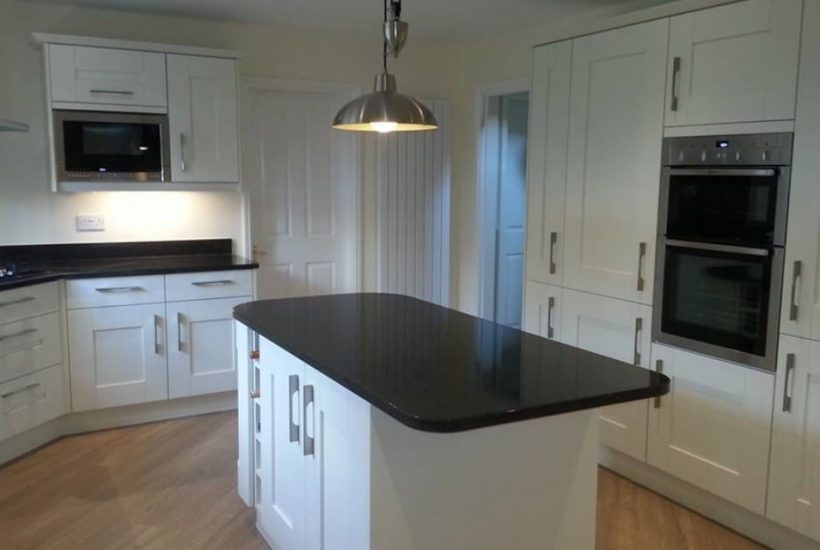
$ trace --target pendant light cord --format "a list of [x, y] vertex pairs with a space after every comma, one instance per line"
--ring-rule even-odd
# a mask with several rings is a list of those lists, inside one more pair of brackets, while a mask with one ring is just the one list
[[384, 0], [384, 23], [382, 31], [383, 47], [383, 71], [386, 75], [388, 71], [387, 66], [387, 41], [384, 30], [388, 20], [388, 4], [389, 0]]

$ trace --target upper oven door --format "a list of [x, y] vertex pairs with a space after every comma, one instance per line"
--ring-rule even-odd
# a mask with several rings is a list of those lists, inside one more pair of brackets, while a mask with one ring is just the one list
[[782, 285], [783, 248], [761, 249], [660, 239], [658, 252], [662, 276], [656, 285], [656, 304], [660, 304], [660, 314], [654, 317], [653, 335], [656, 340], [761, 368], [774, 369], [779, 316], [780, 293]]
[[122, 181], [164, 181], [169, 174], [166, 164], [168, 157], [168, 131], [167, 116], [161, 115], [110, 113], [71, 111], [54, 111], [55, 135], [55, 150], [59, 181], [75, 181], [84, 179]]
[[788, 167], [744, 168], [687, 168], [669, 167], [664, 169], [661, 193], [662, 206], [660, 220], [660, 234], [671, 239], [761, 247], [785, 245], [786, 219], [788, 201], [789, 171]]

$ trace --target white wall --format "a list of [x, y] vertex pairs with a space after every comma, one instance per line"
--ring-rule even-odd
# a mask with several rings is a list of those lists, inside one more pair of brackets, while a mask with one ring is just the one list
[[[380, 45], [377, 20], [372, 36], [351, 36], [278, 29], [274, 27], [136, 14], [122, 11], [86, 9], [36, 3], [0, 0], [0, 116], [30, 123], [29, 133], [0, 133], [0, 244], [233, 237], [241, 251], [243, 240], [242, 195], [235, 192], [105, 192], [69, 194], [48, 192], [44, 98], [41, 52], [30, 43], [30, 31], [96, 36], [235, 49], [247, 54], [240, 62], [241, 75], [352, 84], [368, 89], [380, 65]], [[447, 86], [444, 65], [451, 56], [443, 55], [444, 45], [428, 41], [410, 41], [399, 60], [391, 62], [401, 91], [427, 97], [446, 97]], [[371, 201], [374, 176], [365, 173], [363, 201], [366, 265], [371, 265], [375, 209]], [[99, 213], [106, 217], [105, 233], [77, 233], [74, 229], [74, 216], [79, 213]], [[366, 156], [374, 149], [366, 142]], [[366, 286], [372, 275], [365, 273]]]

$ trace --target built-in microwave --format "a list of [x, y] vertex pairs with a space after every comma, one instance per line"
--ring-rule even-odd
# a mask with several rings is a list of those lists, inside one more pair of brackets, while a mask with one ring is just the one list
[[661, 184], [653, 327], [653, 340], [763, 369], [775, 370], [788, 206], [792, 134], [751, 135], [666, 138], [663, 145], [664, 164]]
[[64, 110], [55, 110], [53, 114], [56, 175], [59, 182], [162, 182], [171, 180], [168, 115]]

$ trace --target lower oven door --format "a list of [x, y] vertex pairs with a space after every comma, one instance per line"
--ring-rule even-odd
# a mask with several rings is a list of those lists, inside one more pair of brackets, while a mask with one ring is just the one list
[[776, 370], [776, 351], [784, 255], [782, 248], [763, 249], [660, 239], [655, 304], [660, 307], [659, 314], [654, 316], [653, 336], [656, 341], [669, 344], [763, 369]]

